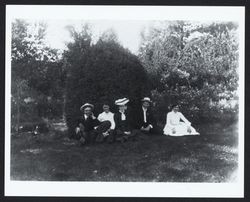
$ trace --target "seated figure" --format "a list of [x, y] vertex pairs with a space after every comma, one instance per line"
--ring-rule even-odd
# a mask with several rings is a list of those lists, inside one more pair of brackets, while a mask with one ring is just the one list
[[[194, 135], [199, 135], [199, 134], [191, 125], [191, 124], [184, 116], [180, 111], [179, 113], [179, 106], [177, 105], [173, 105], [172, 107], [172, 111], [167, 114], [167, 117], [166, 124], [163, 130], [163, 134], [166, 135], [175, 136]], [[180, 121], [182, 120], [183, 122]]]
[[136, 112], [134, 120], [135, 123], [134, 124], [136, 129], [138, 129], [142, 132], [148, 134], [156, 133], [157, 125], [155, 120], [154, 115], [151, 109], [151, 106], [150, 106], [152, 102], [150, 98], [149, 97], [144, 97], [141, 101], [142, 103], [141, 107], [135, 110]]
[[86, 103], [83, 105], [82, 105], [80, 109], [83, 113], [83, 114], [78, 120], [77, 125], [75, 130], [77, 138], [80, 140], [81, 144], [84, 144], [88, 142], [92, 143], [97, 142], [102, 142], [104, 139], [104, 134], [110, 127], [111, 126], [111, 122], [109, 121], [105, 121], [101, 122], [94, 116], [93, 111], [92, 113], [94, 107], [92, 104]]
[[128, 111], [127, 109], [127, 105], [126, 105], [129, 101], [130, 100], [126, 98], [122, 98], [115, 101], [115, 104], [118, 106], [119, 110], [114, 116], [115, 124], [115, 130], [116, 140], [122, 142], [123, 142], [129, 139], [130, 138], [135, 136], [136, 132], [132, 127], [132, 119], [131, 115]]
[[103, 107], [103, 112], [98, 115], [98, 120], [101, 121], [99, 122], [110, 121], [111, 125], [109, 129], [104, 133], [103, 134], [106, 140], [107, 138], [107, 142], [111, 143], [114, 142], [114, 130], [115, 128], [114, 115], [115, 114], [110, 111], [110, 106], [108, 104], [104, 104]]

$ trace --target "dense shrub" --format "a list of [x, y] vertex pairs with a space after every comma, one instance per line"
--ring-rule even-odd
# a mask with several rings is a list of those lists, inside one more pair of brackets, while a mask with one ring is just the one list
[[[126, 97], [130, 99], [130, 106], [135, 107], [140, 103], [140, 99], [145, 96], [148, 89], [147, 75], [143, 67], [140, 63], [136, 56], [135, 56], [121, 46], [116, 40], [105, 37], [105, 39], [101, 38], [96, 44], [91, 45], [90, 41], [84, 40], [84, 33], [81, 40], [85, 43], [82, 53], [79, 57], [74, 56], [74, 61], [70, 62], [70, 58], [66, 60], [69, 62], [68, 67], [68, 72], [66, 88], [66, 104], [65, 108], [67, 124], [71, 133], [75, 126], [76, 120], [80, 114], [80, 107], [83, 103], [88, 102], [95, 104], [95, 112], [96, 114], [101, 112], [102, 106], [105, 102], [110, 104], [113, 111], [115, 110], [114, 101], [120, 98]], [[70, 57], [81, 42], [76, 40], [71, 44], [69, 50], [65, 54], [65, 58]]]

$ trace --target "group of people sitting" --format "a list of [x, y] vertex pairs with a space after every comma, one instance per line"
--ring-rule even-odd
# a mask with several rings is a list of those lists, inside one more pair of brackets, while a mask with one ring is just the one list
[[[124, 98], [116, 100], [114, 104], [118, 106], [118, 113], [112, 113], [108, 104], [103, 104], [103, 112], [96, 118], [93, 113], [94, 106], [90, 103], [86, 103], [82, 105], [80, 109], [83, 114], [78, 120], [75, 130], [75, 134], [77, 138], [80, 142], [82, 144], [106, 141], [110, 143], [117, 141], [124, 142], [130, 139], [135, 140], [138, 135], [143, 134], [157, 134], [161, 133], [158, 128], [153, 114], [150, 108], [152, 102], [149, 97], [146, 97], [141, 100], [142, 106], [133, 114], [137, 114], [133, 116], [127, 107], [129, 100], [128, 98]], [[163, 130], [163, 134], [172, 136], [195, 135], [199, 135], [199, 133], [192, 127], [190, 123], [179, 110], [179, 105], [172, 105], [172, 111], [167, 114], [166, 124]]]

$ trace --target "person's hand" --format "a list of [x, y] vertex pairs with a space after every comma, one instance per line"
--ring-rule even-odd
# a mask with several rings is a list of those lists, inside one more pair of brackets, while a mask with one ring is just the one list
[[149, 131], [151, 127], [149, 126], [147, 126], [144, 130], [148, 132]]
[[105, 137], [109, 135], [108, 131], [107, 131], [103, 133], [104, 138]]
[[96, 118], [92, 112], [91, 116], [93, 119], [97, 119]]
[[75, 132], [78, 133], [80, 132], [80, 128], [78, 127], [76, 127]]

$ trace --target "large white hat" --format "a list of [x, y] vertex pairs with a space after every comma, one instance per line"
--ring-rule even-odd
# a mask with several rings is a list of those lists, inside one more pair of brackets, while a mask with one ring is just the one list
[[123, 98], [119, 99], [115, 101], [115, 105], [118, 105], [119, 106], [127, 104], [129, 101], [129, 99], [127, 98]]
[[80, 109], [81, 111], [85, 109], [87, 107], [89, 107], [93, 109], [94, 107], [95, 106], [89, 103], [86, 103], [80, 107]]
[[152, 102], [150, 98], [149, 97], [145, 97], [140, 101], [144, 102], [148, 102], [151, 103]]

